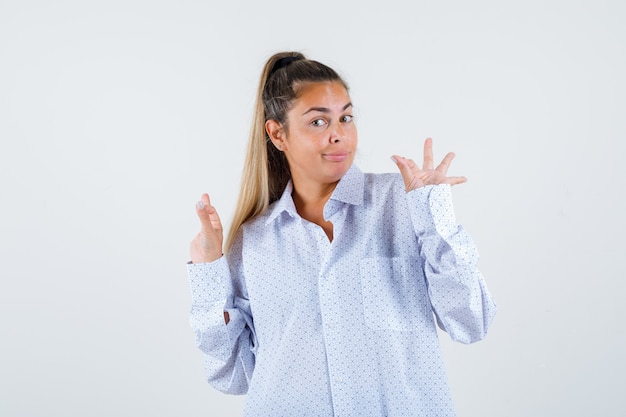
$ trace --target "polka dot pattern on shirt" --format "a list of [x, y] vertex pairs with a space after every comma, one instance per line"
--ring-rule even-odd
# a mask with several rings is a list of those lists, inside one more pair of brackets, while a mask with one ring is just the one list
[[[193, 302], [192, 306], [192, 326], [200, 336], [201, 348], [207, 358], [207, 377], [215, 387], [225, 392], [240, 392], [246, 386], [248, 395], [244, 414], [249, 417], [258, 416], [413, 416], [444, 417], [455, 416], [439, 346], [433, 312], [443, 328], [453, 339], [469, 343], [483, 338], [495, 312], [495, 305], [476, 266], [478, 254], [467, 232], [455, 223], [449, 186], [428, 186], [406, 194], [401, 177], [396, 174], [363, 174], [354, 165], [339, 183], [325, 208], [325, 217], [333, 224], [334, 238], [331, 243], [320, 227], [301, 218], [295, 209], [289, 184], [282, 197], [263, 214], [244, 225], [229, 256], [213, 263], [189, 266]], [[217, 304], [232, 312], [230, 323], [225, 327]], [[223, 358], [223, 338], [228, 338], [228, 359]], [[224, 283], [215, 291], [217, 276]]]

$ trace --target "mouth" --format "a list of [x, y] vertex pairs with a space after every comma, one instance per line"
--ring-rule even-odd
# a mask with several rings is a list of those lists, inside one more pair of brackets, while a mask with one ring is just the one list
[[344, 161], [348, 158], [349, 154], [348, 152], [332, 152], [334, 153], [329, 153], [323, 154], [323, 157], [328, 160], [334, 162], [340, 162]]

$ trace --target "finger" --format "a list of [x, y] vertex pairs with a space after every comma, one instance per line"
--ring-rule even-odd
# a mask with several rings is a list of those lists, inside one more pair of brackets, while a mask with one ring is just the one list
[[209, 196], [205, 192], [201, 197], [200, 201], [197, 202], [196, 207], [197, 214], [199, 218], [201, 223], [202, 229], [206, 231], [213, 230], [221, 230], [222, 228], [220, 219], [218, 214], [215, 208], [211, 204]]
[[444, 158], [441, 163], [437, 166], [436, 170], [440, 172], [445, 175], [447, 172], [451, 163], [455, 156], [454, 152], [449, 152]]
[[454, 177], [448, 177], [445, 182], [446, 183], [453, 186], [454, 185], [455, 185], [467, 182], [467, 178], [463, 176], [458, 176]]
[[419, 169], [413, 160], [402, 157], [395, 155], [394, 154], [391, 158], [396, 164], [399, 169], [404, 182], [406, 190], [408, 191], [414, 187], [414, 183], [418, 178], [417, 173]]
[[197, 201], [196, 206], [196, 210], [199, 216], [204, 212], [206, 208], [210, 206], [210, 200], [208, 194], [204, 193], [206, 194], [202, 194], [201, 199]]
[[415, 174], [413, 173], [419, 171], [419, 167], [417, 165], [412, 159], [408, 159], [394, 154], [391, 158], [396, 164], [400, 171], [403, 176], [407, 175], [411, 176]]
[[392, 155], [391, 158], [392, 160], [396, 165], [400, 171], [402, 171], [404, 164], [404, 158], [400, 156], [396, 155]]
[[432, 170], [433, 168], [433, 159], [432, 140], [431, 138], [427, 138], [424, 143], [424, 158], [423, 169], [426, 170]]
[[419, 166], [416, 164], [414, 160], [406, 158], [401, 156], [395, 155], [394, 155], [390, 157], [398, 167], [400, 169], [416, 170], [420, 170]]

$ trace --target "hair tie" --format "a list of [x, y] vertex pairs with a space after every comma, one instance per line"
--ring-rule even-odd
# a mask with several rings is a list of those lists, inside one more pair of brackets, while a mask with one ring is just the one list
[[292, 63], [292, 62], [302, 60], [302, 57], [296, 56], [286, 56], [288, 57], [281, 58], [276, 61], [272, 67], [270, 74], [271, 75], [280, 69], [285, 67]]

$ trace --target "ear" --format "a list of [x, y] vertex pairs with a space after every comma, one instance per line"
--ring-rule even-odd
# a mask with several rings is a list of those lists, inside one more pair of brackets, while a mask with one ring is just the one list
[[268, 135], [270, 139], [276, 148], [281, 151], [284, 150], [285, 144], [285, 132], [282, 124], [281, 124], [275, 120], [271, 119], [265, 122], [265, 128]]

